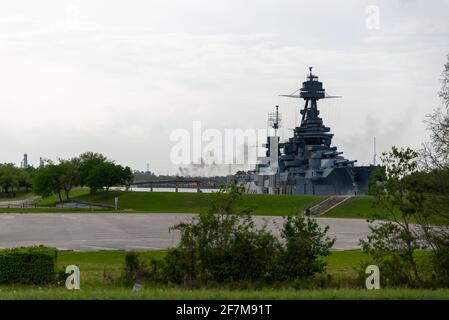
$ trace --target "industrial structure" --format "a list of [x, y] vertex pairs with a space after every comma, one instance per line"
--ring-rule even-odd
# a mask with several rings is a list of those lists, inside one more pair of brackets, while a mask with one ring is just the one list
[[21, 168], [27, 169], [28, 167], [28, 156], [26, 152], [23, 157], [23, 160], [21, 162]]
[[366, 193], [369, 183], [369, 178], [376, 165], [364, 166], [354, 166], [356, 160], [345, 159], [335, 146], [331, 146], [333, 136], [330, 132], [330, 128], [325, 126], [319, 115], [318, 102], [321, 99], [336, 97], [326, 95], [323, 83], [318, 81], [318, 77], [312, 73], [312, 67], [301, 89], [290, 95], [281, 95], [286, 97], [299, 98], [305, 100], [305, 104], [300, 113], [300, 125], [295, 128], [293, 136], [284, 142], [280, 142], [277, 133], [280, 117], [276, 106], [276, 115], [270, 114], [269, 118], [276, 135], [267, 137], [267, 142], [264, 146], [267, 150], [265, 157], [258, 158], [258, 163], [253, 171], [236, 177], [237, 181], [245, 182], [247, 186], [247, 192], [256, 193], [311, 195], [358, 195]]

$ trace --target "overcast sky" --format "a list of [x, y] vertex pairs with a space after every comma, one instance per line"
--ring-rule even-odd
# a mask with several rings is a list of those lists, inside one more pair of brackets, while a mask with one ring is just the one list
[[[89, 150], [100, 152], [122, 164], [143, 171], [149, 162], [151, 171], [175, 173], [177, 167], [170, 163], [170, 134], [176, 127], [191, 130], [193, 121], [200, 120], [204, 128], [266, 128], [267, 114], [278, 103], [284, 119], [282, 134], [286, 139], [295, 122], [295, 111], [301, 101], [278, 97], [296, 90], [305, 78], [308, 65], [313, 67], [329, 94], [342, 95], [342, 99], [320, 103], [324, 121], [335, 135], [333, 142], [348, 159], [357, 159], [359, 164], [369, 164], [373, 155], [373, 136], [377, 136], [378, 154], [394, 145], [418, 147], [426, 138], [424, 116], [440, 105], [438, 93], [442, 68], [449, 50], [449, 1], [399, 0], [370, 1], [222, 0], [157, 1], [65, 0], [45, 1], [1, 0], [0, 8], [0, 162], [20, 163], [23, 153], [27, 152], [31, 163], [37, 165], [40, 156], [47, 158], [68, 158]], [[379, 24], [372, 26], [370, 18], [369, 5], [379, 8]]]

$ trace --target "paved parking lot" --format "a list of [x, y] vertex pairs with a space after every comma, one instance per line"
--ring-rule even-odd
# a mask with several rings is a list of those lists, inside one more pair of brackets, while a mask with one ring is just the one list
[[[162, 249], [176, 246], [179, 240], [179, 233], [175, 231], [170, 231], [169, 228], [177, 223], [192, 220], [193, 214], [102, 214], [83, 213], [71, 214], [0, 214], [0, 248], [39, 245], [53, 246], [60, 249], [85, 251], [108, 250], [141, 250]], [[329, 235], [336, 238], [334, 249], [342, 250], [359, 248], [359, 239], [367, 236], [369, 230], [366, 220], [350, 219], [318, 218], [320, 226], [330, 225]], [[255, 217], [255, 221], [259, 225], [266, 223], [270, 229], [279, 234], [277, 226], [282, 226], [282, 217]]]

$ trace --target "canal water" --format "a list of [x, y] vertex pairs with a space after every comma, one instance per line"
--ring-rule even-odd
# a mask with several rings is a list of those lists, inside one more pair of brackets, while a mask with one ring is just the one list
[[[169, 188], [153, 187], [153, 192], [176, 192], [176, 188]], [[146, 192], [151, 192], [151, 188], [141, 187], [131, 187], [127, 190], [129, 191]], [[178, 192], [185, 192], [196, 193], [198, 189], [194, 188], [180, 188], [182, 187], [178, 188]], [[205, 189], [200, 188], [201, 192], [206, 193], [211, 193], [219, 191], [219, 189], [211, 189], [203, 188]], [[118, 190], [123, 191], [127, 188], [123, 187], [114, 187], [116, 188], [111, 188], [111, 190]]]

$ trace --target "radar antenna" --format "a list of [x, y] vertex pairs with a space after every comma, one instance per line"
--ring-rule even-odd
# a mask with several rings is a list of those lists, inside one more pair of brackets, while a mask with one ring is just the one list
[[[278, 95], [283, 97], [298, 98], [304, 98], [303, 94], [302, 96], [300, 91], [305, 92], [305, 90], [300, 88], [290, 94], [286, 95]], [[318, 81], [318, 77], [312, 73], [313, 66], [312, 68], [310, 65], [309, 70], [309, 74], [307, 77], [308, 81]], [[327, 95], [322, 89], [322, 97], [321, 95], [320, 99], [341, 98], [343, 97], [341, 96], [337, 96]]]
[[282, 125], [282, 119], [281, 115], [278, 110], [280, 106], [276, 105], [276, 111], [268, 114], [268, 125], [274, 129], [275, 131], [275, 136], [277, 136], [277, 132], [278, 130]]
[[340, 96], [330, 96], [325, 93], [322, 82], [318, 82], [318, 77], [312, 73], [312, 67], [308, 67], [310, 72], [307, 76], [307, 80], [303, 83], [301, 88], [296, 90], [290, 95], [281, 95], [279, 96], [294, 98], [300, 98], [305, 100], [305, 106], [300, 112], [302, 116], [301, 119], [302, 124], [306, 119], [306, 118], [315, 119], [318, 117], [319, 113], [317, 106], [317, 101], [321, 99], [332, 98], [340, 98]]

